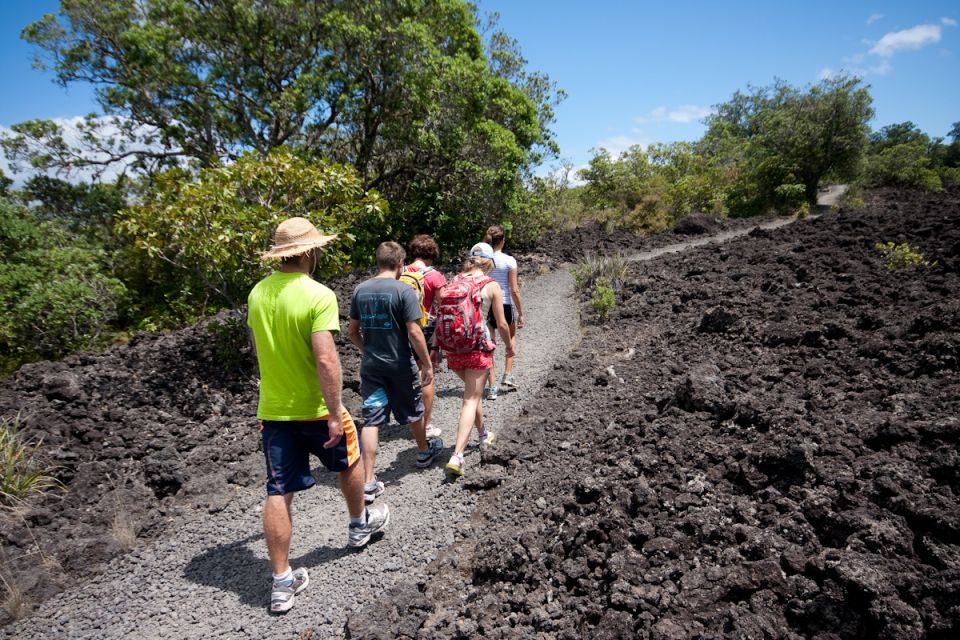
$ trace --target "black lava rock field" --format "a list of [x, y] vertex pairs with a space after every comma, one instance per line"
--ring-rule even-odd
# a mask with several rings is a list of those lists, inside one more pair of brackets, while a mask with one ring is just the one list
[[[498, 445], [484, 454], [485, 463], [509, 479], [485, 495], [470, 521], [456, 524], [463, 538], [434, 563], [429, 580], [401, 587], [347, 624], [350, 638], [907, 638], [960, 638], [960, 297], [960, 191], [941, 194], [887, 191], [872, 194], [864, 210], [832, 213], [773, 231], [757, 230], [739, 240], [633, 265], [606, 323], [588, 320], [582, 340]], [[876, 243], [909, 243], [938, 265], [930, 268], [888, 270]], [[594, 314], [585, 298], [581, 301], [584, 320]]]

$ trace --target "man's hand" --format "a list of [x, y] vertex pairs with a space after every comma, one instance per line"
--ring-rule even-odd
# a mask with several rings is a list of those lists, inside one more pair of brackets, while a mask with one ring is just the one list
[[518, 330], [523, 328], [525, 324], [525, 321], [524, 316], [522, 313], [518, 315], [517, 322], [517, 328]]
[[439, 366], [440, 360], [440, 349], [430, 351], [430, 360], [433, 367], [436, 368]]
[[336, 412], [332, 412], [328, 418], [327, 423], [329, 438], [322, 446], [326, 449], [334, 448], [340, 441], [344, 434], [342, 415], [342, 409], [338, 409]]
[[421, 382], [422, 387], [426, 387], [433, 383], [434, 379], [434, 370], [432, 364], [427, 364], [420, 370]]

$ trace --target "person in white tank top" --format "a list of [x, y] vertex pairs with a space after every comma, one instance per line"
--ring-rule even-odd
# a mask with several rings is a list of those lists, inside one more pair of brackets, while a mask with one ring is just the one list
[[[489, 274], [500, 286], [503, 292], [504, 315], [516, 350], [516, 330], [523, 328], [525, 321], [519, 284], [517, 262], [513, 257], [503, 252], [505, 241], [505, 232], [500, 225], [492, 225], [487, 230], [484, 241], [494, 249], [494, 268]], [[505, 359], [505, 367], [499, 388], [496, 384], [495, 367], [491, 367], [484, 393], [485, 397], [490, 400], [496, 399], [501, 388], [505, 390], [517, 388], [513, 375], [514, 357], [508, 355]], [[488, 324], [493, 324], [491, 316], [487, 316]]]

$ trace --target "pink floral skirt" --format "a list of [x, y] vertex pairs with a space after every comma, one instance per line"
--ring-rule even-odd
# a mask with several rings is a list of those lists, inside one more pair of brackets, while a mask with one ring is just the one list
[[444, 352], [447, 359], [447, 365], [450, 370], [461, 370], [468, 369], [480, 371], [484, 371], [490, 369], [493, 365], [493, 352], [487, 352], [478, 350], [463, 354]]

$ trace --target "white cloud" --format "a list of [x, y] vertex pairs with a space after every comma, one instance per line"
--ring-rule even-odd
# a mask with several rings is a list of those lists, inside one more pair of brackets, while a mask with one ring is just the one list
[[946, 26], [952, 27], [956, 27], [958, 24], [957, 20], [947, 17], [941, 17], [941, 23]]
[[866, 25], [870, 25], [882, 19], [886, 15], [878, 13], [875, 13], [870, 15], [866, 21]]
[[619, 135], [606, 138], [597, 142], [595, 146], [598, 149], [605, 149], [614, 157], [618, 157], [632, 146], [638, 145], [643, 148], [645, 148], [654, 141], [646, 137], [640, 137]]
[[827, 80], [836, 77], [839, 73], [831, 68], [827, 67], [819, 71], [821, 72], [817, 75], [818, 80]]
[[898, 50], [914, 50], [941, 41], [941, 25], [923, 24], [902, 31], [889, 32], [882, 36], [870, 50], [870, 54], [888, 58], [894, 55]]
[[684, 105], [675, 110], [671, 111], [668, 115], [669, 119], [674, 122], [687, 123], [700, 120], [710, 115], [712, 111], [709, 107], [705, 107], [692, 105]]
[[703, 119], [712, 113], [712, 108], [693, 105], [685, 105], [671, 109], [665, 106], [659, 106], [654, 109], [648, 114], [637, 116], [634, 120], [638, 123], [664, 122], [668, 121], [678, 123], [685, 124]]

